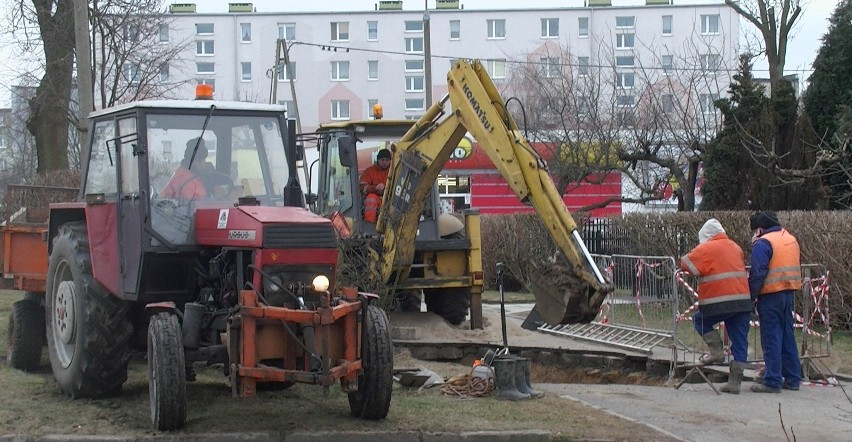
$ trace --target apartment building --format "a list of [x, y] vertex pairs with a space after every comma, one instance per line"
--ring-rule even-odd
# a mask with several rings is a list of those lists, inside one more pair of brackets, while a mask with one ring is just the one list
[[[427, 98], [426, 62], [431, 62], [431, 91], [435, 101], [446, 92], [446, 73], [455, 58], [482, 58], [496, 84], [510, 90], [524, 66], [536, 65], [544, 77], [564, 73], [580, 77], [597, 68], [612, 71], [620, 105], [633, 106], [639, 99], [630, 92], [651, 75], [668, 75], [677, 69], [700, 70], [722, 75], [698, 98], [705, 107], [726, 90], [730, 75], [727, 69], [736, 66], [740, 23], [735, 12], [724, 4], [702, 5], [672, 4], [667, 0], [647, 0], [645, 5], [628, 7], [610, 6], [609, 0], [588, 0], [585, 7], [538, 9], [464, 10], [458, 1], [437, 0], [438, 9], [428, 10], [430, 35], [424, 35], [424, 11], [401, 10], [402, 1], [381, 1], [370, 11], [288, 13], [284, 11], [258, 11], [249, 3], [231, 4], [228, 12], [205, 14], [195, 13], [195, 4], [172, 4], [169, 24], [159, 34], [163, 42], [194, 41], [178, 63], [167, 68], [168, 74], [189, 76], [193, 83], [213, 83], [217, 99], [268, 102], [272, 85], [277, 86], [277, 100], [293, 108], [295, 91], [302, 127], [308, 130], [325, 121], [368, 118], [373, 103], [382, 103], [387, 118], [416, 118], [425, 110]], [[286, 38], [290, 65], [281, 69], [275, 80], [271, 78], [276, 60], [276, 41]], [[430, 61], [424, 58], [427, 37], [431, 51]]]

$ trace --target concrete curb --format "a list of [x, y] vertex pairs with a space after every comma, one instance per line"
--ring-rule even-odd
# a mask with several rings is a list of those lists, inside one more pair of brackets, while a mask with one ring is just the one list
[[535, 442], [549, 442], [554, 439], [550, 431], [538, 430], [505, 431], [438, 432], [418, 431], [326, 431], [310, 432], [306, 431], [192, 434], [181, 434], [135, 437], [87, 435], [48, 435], [37, 437], [20, 434], [0, 435], [0, 442], [39, 442], [72, 441], [121, 442], [131, 441], [150, 442], [186, 442], [193, 441], [216, 442], [244, 441], [261, 442], [315, 442], [331, 440], [344, 440], [348, 442], [440, 442], [463, 441], [475, 442], [508, 441]]

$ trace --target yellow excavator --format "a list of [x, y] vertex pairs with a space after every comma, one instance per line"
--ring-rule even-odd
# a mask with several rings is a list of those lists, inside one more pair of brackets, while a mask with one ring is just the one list
[[[523, 137], [495, 86], [479, 61], [458, 60], [447, 76], [448, 94], [430, 107], [418, 121], [392, 120], [370, 120], [324, 124], [315, 135], [319, 152], [318, 194], [313, 206], [322, 214], [337, 219], [340, 233], [368, 252], [361, 255], [363, 274], [385, 285], [392, 295], [422, 289], [428, 308], [455, 323], [461, 322], [455, 305], [471, 306], [471, 327], [481, 327], [481, 307], [478, 296], [482, 290], [482, 280], [478, 213], [469, 213], [458, 226], [440, 212], [435, 183], [439, 173], [463, 137], [469, 133], [475, 138], [520, 200], [533, 207], [561, 252], [530, 264], [537, 311], [548, 324], [590, 322], [595, 318], [602, 302], [612, 287], [592, 259], [579, 234], [576, 224], [564, 204], [544, 161]], [[377, 223], [364, 222], [362, 196], [358, 190], [357, 171], [369, 165], [364, 157], [358, 165], [358, 151], [388, 147], [393, 157]], [[464, 233], [457, 239], [443, 231]]]

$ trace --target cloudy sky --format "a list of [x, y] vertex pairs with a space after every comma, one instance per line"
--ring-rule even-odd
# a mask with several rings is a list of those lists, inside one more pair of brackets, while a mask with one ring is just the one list
[[[786, 66], [787, 73], [798, 73], [804, 80], [810, 73], [810, 67], [820, 44], [820, 39], [827, 29], [827, 20], [837, 4], [838, 0], [804, 0], [804, 11], [799, 23], [790, 41]], [[358, 11], [373, 10], [379, 0], [309, 0], [247, 0], [253, 3], [258, 12], [299, 11]], [[0, 107], [7, 107], [9, 103], [9, 87], [29, 65], [25, 61], [25, 57], [12, 49], [12, 43], [16, 37], [9, 29], [8, 22], [3, 22], [0, 33]], [[460, 0], [465, 9], [507, 9], [516, 8], [522, 5], [526, 8], [579, 7], [583, 6], [584, 0]], [[229, 0], [195, 0], [199, 12], [226, 12]], [[434, 8], [435, 0], [404, 0], [403, 8], [407, 10], [421, 10], [426, 6]], [[4, 20], [8, 20], [11, 9], [18, 0], [0, 0], [0, 11]], [[724, 0], [675, 0], [675, 4], [719, 4]], [[613, 6], [645, 4], [644, 0], [613, 0]], [[765, 62], [758, 61], [755, 65], [756, 76], [767, 76]], [[751, 29], [748, 23], [741, 20], [741, 29]], [[194, 0], [181, 0], [180, 3], [188, 3]]]

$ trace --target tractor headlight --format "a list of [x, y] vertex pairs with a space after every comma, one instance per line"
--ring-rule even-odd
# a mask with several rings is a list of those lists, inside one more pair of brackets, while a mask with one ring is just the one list
[[278, 292], [282, 290], [282, 281], [280, 276], [273, 276], [268, 278], [264, 278], [264, 293], [274, 293]]
[[329, 280], [326, 276], [322, 275], [317, 275], [313, 280], [312, 284], [315, 291], [320, 292], [324, 292], [328, 290], [330, 284]]

